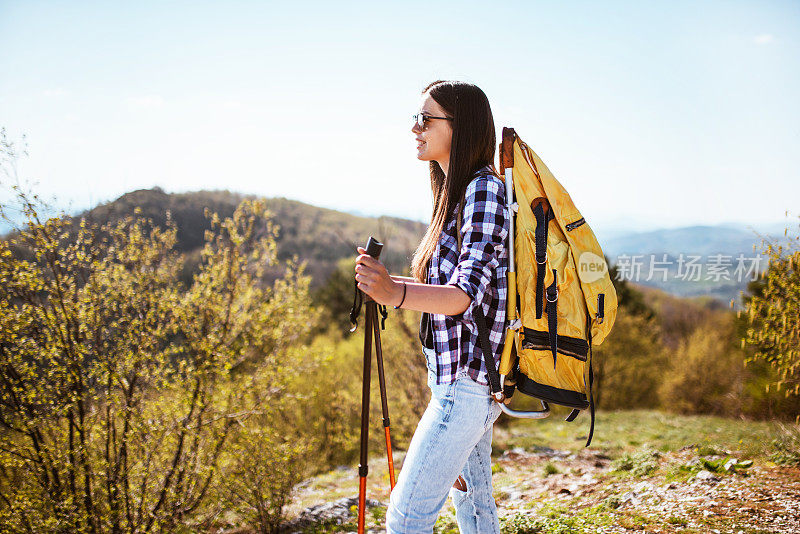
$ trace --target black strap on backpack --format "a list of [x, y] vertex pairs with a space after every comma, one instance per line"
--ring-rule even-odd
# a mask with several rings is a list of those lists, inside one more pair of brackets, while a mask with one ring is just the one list
[[[586, 324], [589, 349], [588, 359], [589, 365], [589, 373], [588, 391], [590, 414], [591, 419], [589, 432], [587, 441], [585, 446], [588, 447], [592, 440], [595, 420], [595, 408], [592, 389], [593, 379], [592, 356], [592, 350], [591, 319], [587, 309], [587, 320]], [[579, 414], [581, 410], [577, 409], [573, 409], [564, 421], [570, 422], [574, 420]], [[599, 306], [598, 317], [601, 323], [603, 314], [602, 307], [602, 302], [604, 295], [602, 294], [598, 296]]]
[[[557, 277], [557, 273], [556, 269], [552, 269], [553, 281], [547, 289], [546, 296], [547, 303], [546, 308], [548, 319], [548, 326], [550, 347], [552, 352], [554, 364], [554, 370], [556, 369], [557, 347], [558, 343], [557, 328], [557, 304], [558, 298]], [[543, 268], [538, 271], [544, 273]]]
[[[593, 380], [592, 355], [592, 344], [591, 321], [587, 312], [588, 329], [587, 327], [589, 350], [589, 395], [590, 405], [591, 423], [590, 430], [587, 442], [585, 446], [589, 447], [593, 434], [595, 415], [595, 407], [592, 388]], [[604, 321], [604, 293], [600, 293], [597, 298], [597, 309], [596, 320], [599, 325]]]
[[549, 221], [554, 219], [555, 217], [546, 198], [540, 197], [532, 202], [533, 206], [532, 210], [537, 222], [534, 235], [535, 239], [535, 260], [537, 264], [536, 295], [535, 301], [536, 317], [538, 319], [542, 318], [544, 299], [544, 275], [545, 271], [544, 266], [547, 259], [547, 241]]
[[[592, 345], [591, 322], [590, 316], [587, 312], [587, 326], [589, 350], [589, 382], [588, 387], [590, 410], [590, 415], [591, 419], [589, 435], [585, 446], [588, 447], [592, 440], [595, 420], [595, 404], [594, 404], [592, 387], [593, 381], [592, 356]], [[598, 317], [602, 317], [602, 307], [598, 313]], [[602, 293], [599, 297], [599, 301], [602, 302]]]
[[[592, 323], [590, 314], [587, 309], [587, 339], [589, 347], [588, 361], [589, 363], [589, 373], [588, 392], [590, 413], [591, 419], [589, 435], [585, 446], [588, 447], [592, 440], [595, 420], [595, 406], [593, 398], [593, 392], [592, 388], [593, 382], [592, 351], [592, 336], [591, 329]], [[604, 294], [602, 293], [597, 296], [598, 309], [596, 317], [598, 324], [602, 323], [604, 319]], [[571, 422], [581, 411], [574, 408], [565, 421]]]
[[482, 308], [480, 304], [475, 306], [473, 313], [478, 330], [480, 343], [484, 361], [486, 367], [492, 395], [497, 398], [498, 394], [502, 396], [503, 393], [500, 384], [500, 377], [494, 361], [489, 338], [489, 334]]
[[593, 398], [592, 386], [593, 380], [593, 373], [591, 357], [591, 333], [590, 336], [590, 343], [589, 378], [589, 386], [590, 408], [590, 414], [591, 418], [590, 431], [588, 437], [587, 442], [585, 446], [588, 447], [592, 440], [595, 421], [595, 406]]

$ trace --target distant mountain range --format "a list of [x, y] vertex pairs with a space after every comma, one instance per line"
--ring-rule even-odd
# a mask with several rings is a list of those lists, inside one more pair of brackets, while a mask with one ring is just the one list
[[746, 290], [747, 284], [767, 267], [767, 257], [760, 254], [763, 242], [782, 242], [784, 229], [774, 225], [759, 228], [726, 224], [714, 226], [695, 226], [620, 234], [604, 240], [599, 238], [603, 249], [611, 264], [616, 264], [621, 276], [632, 281], [662, 289], [672, 294], [682, 296], [711, 296], [727, 303], [733, 300], [736, 308], [740, 305], [740, 292]]
[[[659, 288], [678, 296], [708, 295], [727, 303], [732, 299], [736, 302], [753, 274], [766, 266], [766, 260], [756, 253], [762, 239], [779, 240], [783, 239], [783, 228], [775, 225], [756, 228], [731, 223], [717, 226], [698, 226], [623, 233], [616, 231], [594, 230], [611, 265], [616, 264], [621, 276], [633, 282]], [[300, 260], [308, 260], [307, 272], [313, 277], [312, 287], [321, 285], [343, 259], [354, 258], [356, 245], [363, 245], [371, 234], [386, 244], [382, 260], [392, 272], [405, 273], [426, 227], [424, 223], [393, 217], [367, 217], [318, 207], [285, 198], [270, 198], [265, 201], [280, 229], [278, 239], [278, 257], [285, 260], [296, 253]], [[112, 221], [132, 212], [134, 206], [142, 206], [144, 215], [163, 225], [165, 213], [168, 208], [179, 229], [177, 249], [198, 259], [208, 221], [203, 217], [203, 208], [208, 207], [223, 217], [230, 215], [245, 195], [224, 191], [205, 191], [171, 194], [157, 188], [129, 192], [115, 200], [74, 215], [78, 219], [85, 216], [99, 222]], [[0, 220], [0, 235], [7, 233], [12, 227]]]
[[626, 233], [603, 240], [602, 235], [598, 235], [598, 239], [602, 240], [602, 246], [607, 255], [632, 254], [667, 254], [673, 256], [681, 254], [699, 254], [703, 255], [724, 254], [753, 253], [753, 246], [759, 246], [762, 238], [775, 239], [783, 235], [783, 231], [750, 229], [744, 226], [739, 227], [721, 226], [693, 226], [670, 229], [662, 229], [651, 231]]

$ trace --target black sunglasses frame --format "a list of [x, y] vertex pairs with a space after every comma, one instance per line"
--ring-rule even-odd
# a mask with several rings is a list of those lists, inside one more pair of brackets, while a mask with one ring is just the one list
[[413, 115], [414, 120], [416, 124], [421, 130], [425, 130], [426, 126], [425, 121], [433, 119], [439, 119], [452, 121], [454, 119], [450, 117], [442, 117], [426, 115], [421, 113]]

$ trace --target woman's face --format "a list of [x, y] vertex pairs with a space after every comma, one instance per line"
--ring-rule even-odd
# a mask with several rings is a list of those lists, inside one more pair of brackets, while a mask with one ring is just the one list
[[[437, 161], [442, 169], [446, 174], [449, 161], [452, 136], [452, 121], [440, 119], [430, 119], [425, 121], [425, 125], [422, 130], [416, 122], [411, 131], [415, 134], [417, 143], [417, 159], [424, 161]], [[438, 117], [446, 117], [447, 115], [438, 103], [428, 93], [424, 93], [422, 99], [422, 104], [419, 112], [427, 116]]]

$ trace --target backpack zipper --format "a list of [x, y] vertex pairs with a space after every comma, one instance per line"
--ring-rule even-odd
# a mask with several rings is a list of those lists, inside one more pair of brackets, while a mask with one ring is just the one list
[[582, 216], [581, 218], [573, 222], [566, 224], [565, 228], [566, 228], [567, 231], [571, 231], [585, 223], [585, 220]]

